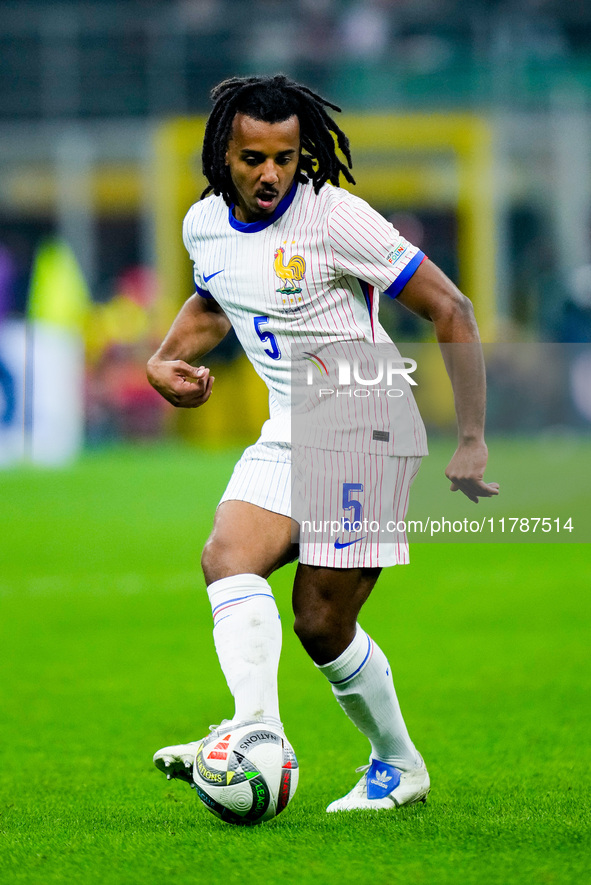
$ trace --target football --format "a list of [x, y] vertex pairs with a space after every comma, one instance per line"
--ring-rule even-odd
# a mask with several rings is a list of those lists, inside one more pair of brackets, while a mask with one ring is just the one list
[[226, 822], [241, 825], [251, 825], [270, 820], [286, 808], [296, 791], [299, 773], [297, 758], [292, 747], [281, 730], [263, 723], [252, 722], [224, 731], [220, 730], [204, 739], [197, 750], [193, 775], [197, 793], [206, 807], [215, 815]]

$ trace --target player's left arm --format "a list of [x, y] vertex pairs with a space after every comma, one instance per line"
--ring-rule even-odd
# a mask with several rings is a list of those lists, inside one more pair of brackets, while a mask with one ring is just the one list
[[458, 446], [445, 472], [451, 483], [451, 491], [460, 490], [476, 504], [479, 497], [488, 497], [499, 494], [498, 483], [483, 481], [488, 452], [484, 437], [486, 394], [485, 368], [479, 334], [471, 302], [434, 263], [426, 258], [403, 288], [397, 300], [414, 313], [432, 322], [452, 386], [458, 429]]

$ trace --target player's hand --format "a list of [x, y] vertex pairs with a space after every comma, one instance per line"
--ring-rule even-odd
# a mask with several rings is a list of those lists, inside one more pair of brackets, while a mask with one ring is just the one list
[[210, 397], [215, 378], [209, 374], [209, 369], [203, 366], [196, 368], [181, 360], [167, 361], [152, 357], [148, 363], [147, 370], [147, 376], [150, 383], [162, 396], [175, 406], [181, 408], [193, 408], [203, 405]]
[[478, 503], [478, 498], [495, 496], [499, 494], [499, 484], [495, 482], [486, 483], [483, 478], [488, 456], [488, 451], [484, 441], [471, 443], [460, 443], [453, 456], [445, 472], [446, 477], [451, 480], [450, 490], [454, 492], [460, 490], [474, 503]]

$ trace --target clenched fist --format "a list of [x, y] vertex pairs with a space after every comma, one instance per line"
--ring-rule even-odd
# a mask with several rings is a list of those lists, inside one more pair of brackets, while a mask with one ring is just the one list
[[152, 357], [147, 364], [147, 376], [150, 383], [162, 396], [176, 407], [183, 408], [193, 408], [203, 405], [210, 397], [215, 377], [211, 376], [208, 368], [201, 366], [196, 368], [181, 360], [170, 361]]

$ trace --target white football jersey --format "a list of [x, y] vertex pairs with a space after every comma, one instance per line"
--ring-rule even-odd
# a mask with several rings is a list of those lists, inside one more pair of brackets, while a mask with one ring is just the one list
[[[262, 440], [290, 441], [291, 373], [292, 352], [313, 354], [336, 342], [366, 342], [370, 344], [391, 344], [391, 340], [378, 321], [379, 291], [396, 297], [426, 256], [402, 237], [397, 230], [364, 201], [341, 188], [325, 185], [316, 195], [311, 184], [294, 184], [269, 218], [251, 223], [239, 222], [221, 196], [211, 196], [192, 205], [183, 224], [183, 241], [194, 263], [194, 274], [197, 291], [202, 297], [214, 299], [226, 313], [247, 356], [270, 391], [270, 420], [262, 427]], [[390, 455], [427, 455], [425, 432], [413, 396], [405, 397], [406, 409], [403, 416], [398, 403], [397, 426], [386, 449]]]

